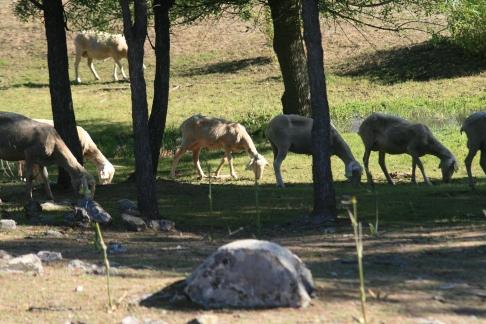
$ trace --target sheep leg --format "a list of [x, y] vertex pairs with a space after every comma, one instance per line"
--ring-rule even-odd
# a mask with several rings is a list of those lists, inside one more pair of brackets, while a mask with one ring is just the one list
[[44, 185], [46, 193], [50, 200], [54, 200], [54, 199], [50, 186], [48, 176], [48, 172], [46, 167], [44, 166], [42, 166], [40, 172], [40, 174], [44, 183]]
[[94, 67], [93, 60], [92, 58], [88, 58], [88, 65], [96, 80], [100, 80], [100, 78], [96, 71]]
[[411, 182], [415, 184], [417, 183], [416, 180], [416, 167], [417, 165], [415, 159], [412, 158], [412, 173]]
[[199, 177], [197, 177], [201, 179], [205, 177], [205, 175], [201, 167], [199, 158], [200, 154], [201, 148], [198, 148], [193, 150], [193, 162], [196, 169], [198, 173]]
[[282, 176], [281, 171], [281, 165], [284, 159], [285, 159], [288, 152], [288, 149], [280, 149], [276, 155], [274, 155], [274, 160], [273, 165], [276, 179], [276, 183], [277, 187], [284, 188], [285, 186]]
[[[472, 175], [471, 166], [473, 160], [477, 152], [478, 151], [474, 149], [470, 149], [465, 159], [465, 164], [467, 172], [469, 182], [469, 186], [472, 188], [474, 188], [475, 182]], [[481, 161], [482, 159], [483, 154], [481, 152]]]
[[81, 55], [80, 53], [76, 53], [75, 64], [74, 62], [75, 68], [76, 81], [79, 85], [81, 82], [81, 80], [79, 74], [79, 66], [81, 59]]
[[387, 180], [388, 184], [393, 185], [394, 185], [394, 183], [391, 177], [388, 172], [385, 161], [385, 152], [380, 151], [379, 154], [379, 164]]
[[227, 156], [230, 169], [230, 174], [233, 179], [237, 179], [238, 178], [236, 172], [234, 170], [233, 162], [233, 158], [231, 152], [229, 152], [226, 154]]
[[217, 168], [215, 172], [215, 177], [219, 177], [220, 176], [220, 172], [222, 167], [227, 160], [228, 160], [226, 154], [225, 154]]
[[117, 70], [118, 66], [115, 62], [113, 72], [113, 79], [114, 81], [118, 81]]
[[483, 148], [481, 151], [480, 161], [480, 165], [483, 170], [483, 171], [486, 175], [486, 149]]
[[365, 171], [367, 176], [367, 180], [369, 184], [373, 185], [373, 181], [371, 172], [369, 170], [369, 161], [371, 150], [370, 150], [366, 148], [363, 157], [363, 164], [365, 168]]
[[25, 167], [26, 187], [26, 196], [27, 200], [31, 201], [33, 197], [32, 193], [33, 189], [33, 181], [34, 177], [32, 168], [33, 166], [31, 162], [26, 161], [25, 163]]
[[426, 177], [425, 171], [423, 165], [421, 161], [418, 157], [413, 157], [413, 158], [418, 166], [421, 172], [424, 179], [424, 182], [429, 185], [433, 185], [432, 184], [427, 176]]
[[173, 159], [172, 164], [170, 175], [171, 178], [175, 178], [176, 176], [176, 168], [182, 155], [187, 151], [186, 147], [180, 147], [176, 152]]
[[129, 78], [126, 74], [122, 65], [120, 61], [117, 61], [117, 65], [119, 66], [121, 72], [124, 79], [125, 80], [129, 80]]

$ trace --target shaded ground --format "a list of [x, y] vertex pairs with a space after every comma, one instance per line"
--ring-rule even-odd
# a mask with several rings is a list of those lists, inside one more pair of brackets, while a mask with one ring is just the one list
[[477, 75], [486, 70], [486, 59], [484, 58], [468, 55], [460, 48], [451, 44], [446, 41], [438, 41], [434, 42], [429, 41], [404, 47], [402, 46], [389, 49], [379, 50], [371, 54], [364, 54], [351, 58], [345, 62], [340, 64], [335, 70], [337, 75], [359, 77], [365, 77], [375, 82], [386, 84], [391, 84], [409, 81], [421, 81]]

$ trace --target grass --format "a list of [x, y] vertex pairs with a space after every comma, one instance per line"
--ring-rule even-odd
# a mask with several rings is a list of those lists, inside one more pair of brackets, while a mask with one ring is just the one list
[[[195, 112], [241, 121], [253, 134], [258, 150], [271, 162], [271, 148], [261, 133], [270, 118], [281, 111], [280, 98], [283, 88], [278, 66], [264, 36], [239, 22], [224, 20], [219, 23], [201, 23], [188, 28], [174, 28], [172, 42], [172, 69], [168, 124], [157, 184], [161, 215], [175, 222], [180, 234], [127, 233], [122, 230], [116, 201], [121, 198], [136, 198], [134, 184], [125, 182], [133, 167], [130, 96], [128, 82], [110, 82], [112, 63], [96, 61], [96, 67], [103, 80], [95, 83], [85, 63], [80, 66], [83, 84], [71, 86], [78, 124], [86, 128], [116, 168], [114, 185], [97, 187], [97, 200], [114, 218], [113, 226], [103, 229], [105, 240], [121, 241], [128, 246], [128, 254], [110, 257], [113, 265], [122, 265], [122, 275], [112, 277], [113, 300], [128, 296], [113, 314], [105, 314], [104, 278], [83, 274], [71, 275], [60, 265], [48, 266], [44, 277], [0, 275], [2, 322], [59, 322], [71, 317], [86, 322], [116, 322], [129, 313], [180, 322], [189, 320], [202, 310], [146, 309], [130, 303], [129, 298], [155, 291], [184, 275], [219, 245], [236, 238], [260, 237], [273, 240], [291, 248], [309, 265], [317, 281], [318, 297], [306, 311], [280, 310], [217, 313], [225, 321], [245, 322], [350, 321], [359, 315], [355, 265], [348, 262], [353, 256], [353, 242], [349, 226], [338, 226], [334, 234], [300, 226], [296, 219], [308, 214], [312, 205], [311, 157], [290, 154], [281, 166], [287, 189], [276, 189], [272, 167], [268, 167], [256, 191], [251, 171], [244, 170], [249, 157], [235, 154], [235, 167], [240, 179], [211, 180], [212, 212], [208, 211], [208, 180], [197, 181], [190, 156], [184, 156], [178, 168], [180, 175], [176, 182], [168, 179], [172, 153], [176, 146], [179, 124]], [[347, 35], [324, 24], [327, 76], [332, 118], [359, 161], [363, 154], [362, 143], [355, 130], [361, 119], [375, 111], [388, 112], [427, 123], [438, 137], [457, 157], [461, 167], [450, 185], [441, 184], [437, 158], [423, 157], [424, 167], [436, 186], [410, 184], [411, 159], [406, 156], [387, 156], [388, 169], [395, 174], [398, 185], [387, 187], [374, 153], [370, 165], [375, 180], [380, 214], [380, 236], [375, 237], [364, 234], [366, 286], [385, 298], [369, 298], [367, 308], [370, 322], [429, 317], [448, 322], [465, 322], [472, 316], [483, 319], [486, 315], [481, 297], [455, 289], [443, 291], [437, 287], [452, 282], [467, 283], [471, 289], [484, 289], [484, 218], [483, 214], [486, 180], [475, 159], [472, 170], [479, 180], [477, 193], [468, 189], [463, 161], [466, 154], [466, 137], [458, 132], [460, 123], [468, 113], [486, 108], [486, 62], [460, 55], [456, 49], [428, 43], [425, 35], [409, 34], [406, 38], [383, 32], [366, 30], [372, 46], [350, 27], [345, 29]], [[51, 118], [50, 103], [43, 31], [37, 23], [21, 24], [13, 18], [5, 3], [0, 3], [0, 108], [38, 118]], [[61, 250], [66, 259], [81, 258], [95, 263], [99, 256], [91, 248], [93, 234], [60, 226], [61, 213], [49, 213], [55, 226], [67, 234], [64, 239], [48, 239], [43, 236], [46, 226], [33, 226], [33, 220], [25, 219], [22, 210], [24, 184], [4, 179], [0, 187], [2, 217], [16, 219], [20, 224], [18, 232], [0, 234], [0, 248], [18, 254], [43, 249]], [[375, 195], [365, 184], [355, 189], [345, 182], [342, 162], [333, 157], [332, 165], [338, 195], [356, 195], [363, 224], [375, 222]], [[153, 52], [148, 47], [146, 59], [149, 101], [154, 93], [150, 86], [154, 71]], [[220, 161], [223, 152], [210, 152], [204, 155], [213, 167]], [[86, 293], [77, 295], [71, 292], [79, 284], [85, 285]], [[53, 191], [57, 199], [71, 198], [70, 193]], [[260, 227], [255, 221], [256, 193]], [[42, 200], [44, 193], [39, 189], [33, 194]], [[41, 310], [28, 311], [29, 307], [45, 307]], [[438, 296], [448, 301], [443, 303], [434, 298]], [[26, 298], [26, 290], [35, 292]], [[229, 173], [226, 165], [222, 174]]]

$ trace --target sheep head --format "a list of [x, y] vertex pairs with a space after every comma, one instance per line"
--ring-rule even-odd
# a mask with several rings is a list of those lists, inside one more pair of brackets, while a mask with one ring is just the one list
[[107, 161], [105, 163], [99, 166], [97, 166], [98, 176], [99, 183], [102, 185], [110, 184], [112, 181], [115, 171], [115, 169], [112, 164]]
[[458, 164], [455, 158], [456, 157], [450, 157], [440, 161], [439, 168], [441, 169], [443, 182], [447, 184], [450, 180], [454, 172], [458, 170]]
[[356, 161], [351, 161], [345, 168], [345, 177], [350, 180], [353, 185], [356, 186], [360, 183], [363, 170], [360, 164]]
[[95, 179], [86, 171], [84, 171], [76, 177], [72, 177], [71, 180], [74, 191], [80, 194], [81, 196], [93, 198], [95, 193], [96, 183]]
[[262, 178], [264, 169], [267, 164], [268, 166], [268, 163], [266, 159], [265, 159], [263, 155], [258, 154], [253, 158], [251, 159], [246, 168], [248, 170], [252, 170], [254, 171], [256, 180], [260, 180]]

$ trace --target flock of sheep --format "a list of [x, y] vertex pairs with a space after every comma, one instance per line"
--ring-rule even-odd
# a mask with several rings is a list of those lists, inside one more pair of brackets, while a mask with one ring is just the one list
[[[48, 198], [53, 199], [49, 184], [46, 166], [55, 164], [65, 169], [70, 176], [74, 191], [95, 194], [95, 180], [75, 158], [54, 128], [51, 120], [35, 120], [12, 112], [0, 112], [0, 159], [10, 161], [22, 161], [19, 170], [25, 170], [22, 174], [26, 180], [28, 199], [32, 199], [32, 183], [36, 173], [42, 178]], [[412, 158], [412, 181], [416, 182], [415, 174], [417, 165], [426, 183], [430, 184], [420, 158], [428, 153], [439, 158], [443, 181], [448, 182], [458, 167], [456, 159], [452, 153], [434, 137], [429, 128], [423, 124], [413, 123], [397, 117], [378, 113], [374, 113], [365, 119], [361, 125], [358, 132], [363, 141], [365, 149], [363, 160], [365, 172], [369, 183], [373, 183], [372, 176], [369, 170], [369, 158], [372, 151], [379, 151], [379, 164], [389, 184], [394, 184], [385, 165], [385, 154], [409, 154]], [[228, 161], [232, 178], [237, 178], [233, 165], [232, 153], [245, 150], [251, 158], [247, 168], [253, 170], [256, 180], [261, 179], [265, 167], [268, 163], [264, 156], [259, 154], [250, 136], [242, 124], [195, 114], [181, 124], [182, 142], [173, 159], [170, 176], [175, 178], [177, 164], [185, 151], [192, 151], [194, 166], [200, 178], [205, 176], [199, 161], [200, 152], [203, 148], [224, 150], [224, 156], [215, 172], [215, 176], [219, 176], [223, 164]], [[285, 187], [281, 172], [281, 165], [288, 152], [312, 155], [311, 142], [312, 119], [296, 115], [280, 115], [273, 118], [269, 123], [265, 133], [271, 145], [274, 156], [273, 164], [277, 186]], [[105, 59], [111, 57], [115, 60], [113, 78], [117, 80], [117, 68], [119, 67], [124, 78], [128, 79], [119, 60], [127, 56], [127, 46], [123, 36], [96, 32], [81, 32], [74, 39], [76, 58], [75, 62], [76, 80], [81, 83], [79, 75], [79, 64], [82, 57], [86, 57], [90, 68], [96, 79], [100, 79], [94, 68], [93, 59]], [[471, 163], [477, 151], [481, 151], [480, 165], [486, 174], [486, 112], [478, 112], [469, 116], [464, 122], [461, 129], [467, 134], [469, 152], [465, 161], [470, 186], [475, 187], [471, 171]], [[84, 158], [93, 162], [98, 170], [99, 184], [110, 184], [116, 170], [100, 151], [88, 133], [83, 128], [77, 127], [78, 133], [83, 152]], [[331, 125], [331, 152], [345, 163], [345, 176], [353, 183], [357, 185], [360, 181], [363, 169], [354, 157], [349, 147], [333, 125]]]

